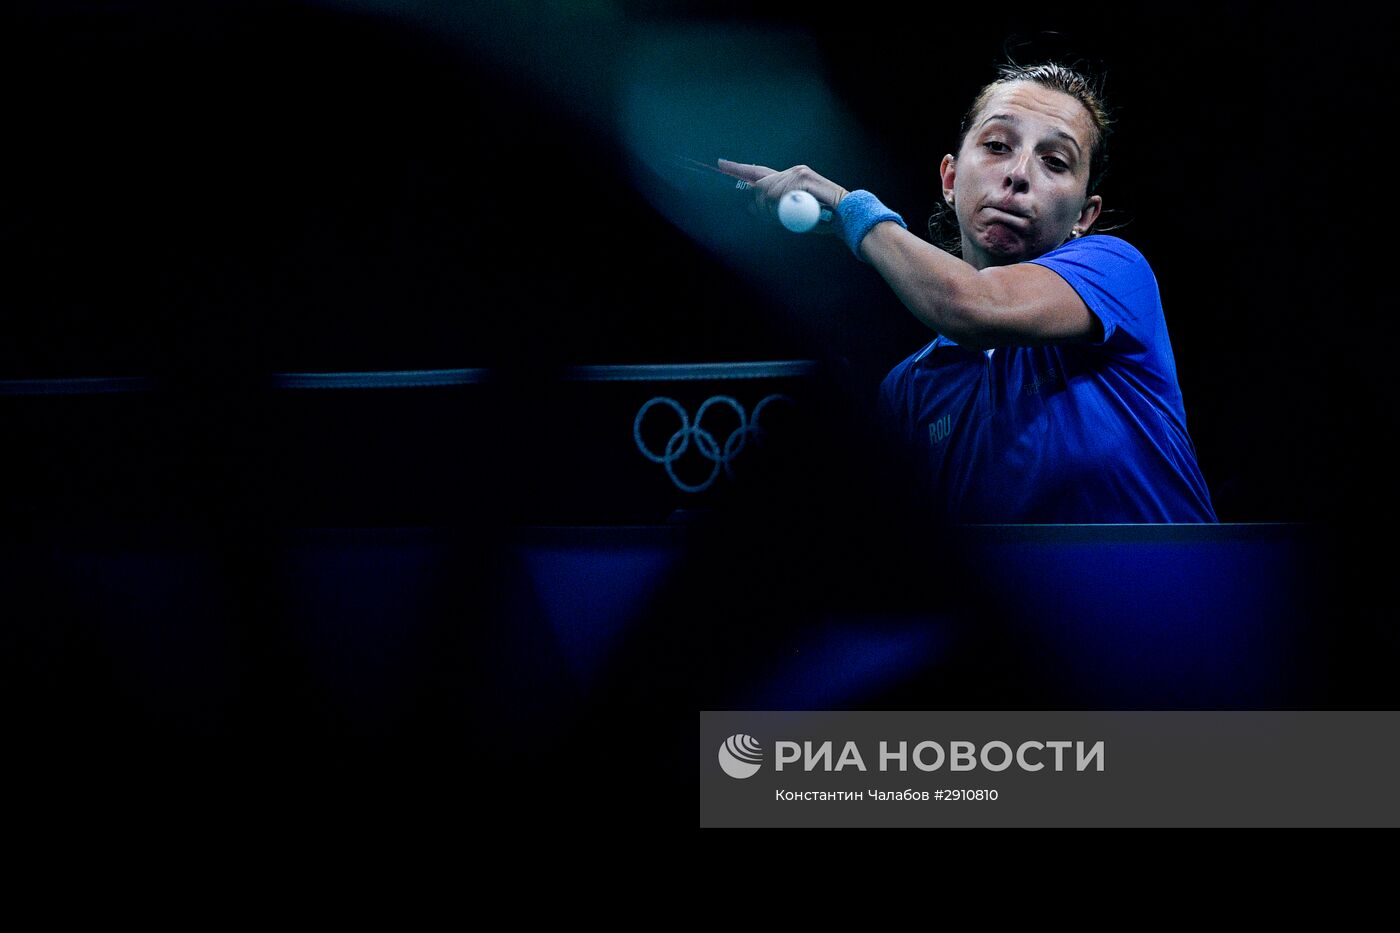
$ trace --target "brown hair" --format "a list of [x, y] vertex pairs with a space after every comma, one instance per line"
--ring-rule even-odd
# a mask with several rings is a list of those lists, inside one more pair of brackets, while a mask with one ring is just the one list
[[[1067, 94], [1081, 103], [1089, 115], [1093, 131], [1087, 194], [1094, 194], [1106, 174], [1108, 162], [1107, 142], [1111, 133], [1112, 119], [1104, 101], [1102, 76], [1092, 76], [1054, 62], [1031, 65], [1021, 65], [1011, 62], [997, 66], [998, 77], [979, 91], [961, 122], [956, 151], [960, 154], [966, 137], [976, 118], [997, 89], [1012, 82], [1027, 81]], [[946, 251], [961, 255], [961, 236], [955, 209], [941, 201], [929, 222], [930, 239]]]

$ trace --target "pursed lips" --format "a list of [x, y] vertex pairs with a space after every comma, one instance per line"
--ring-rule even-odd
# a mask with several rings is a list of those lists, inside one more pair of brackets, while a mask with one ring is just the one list
[[1008, 208], [995, 205], [987, 205], [986, 210], [1021, 221], [1028, 221], [1029, 217], [1022, 213], [1012, 210]]
[[988, 224], [999, 224], [1021, 233], [1026, 232], [1031, 225], [1030, 219], [1022, 214], [1011, 211], [1005, 208], [989, 205], [985, 209], [989, 216]]

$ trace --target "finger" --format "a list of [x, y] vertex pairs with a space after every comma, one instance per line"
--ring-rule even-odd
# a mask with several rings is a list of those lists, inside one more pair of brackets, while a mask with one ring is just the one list
[[739, 163], [724, 159], [718, 159], [717, 164], [720, 171], [739, 179], [752, 183], [774, 173], [773, 169], [763, 166], [752, 164]]
[[780, 172], [775, 172], [761, 179], [753, 184], [756, 203], [763, 212], [772, 217], [776, 218], [778, 205], [782, 197], [786, 192], [794, 187], [794, 180], [791, 169]]
[[752, 183], [753, 204], [756, 210], [762, 214], [770, 216], [774, 215], [776, 200], [774, 194], [775, 186], [781, 182], [780, 173], [774, 173]]
[[812, 195], [824, 206], [831, 207], [835, 205], [843, 188], [803, 164], [790, 170], [791, 181], [779, 195], [786, 194], [788, 190], [801, 190]]

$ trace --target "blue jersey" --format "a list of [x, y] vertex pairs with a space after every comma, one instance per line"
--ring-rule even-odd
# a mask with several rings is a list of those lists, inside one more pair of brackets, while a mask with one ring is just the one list
[[1101, 342], [997, 349], [990, 354], [962, 347], [942, 335], [892, 370], [880, 387], [882, 415], [909, 447], [935, 507], [950, 521], [976, 523], [1120, 523], [1217, 521], [1186, 425], [1186, 416], [1156, 279], [1144, 256], [1128, 243], [1113, 236], [1095, 235], [1072, 240], [1031, 262], [1055, 271], [1074, 288], [1103, 326]]

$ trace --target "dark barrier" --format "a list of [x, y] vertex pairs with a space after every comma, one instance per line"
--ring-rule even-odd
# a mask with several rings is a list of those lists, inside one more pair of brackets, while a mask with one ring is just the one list
[[140, 378], [0, 381], [0, 422], [6, 427], [15, 481], [4, 504], [9, 513], [44, 524], [163, 523], [200, 525], [224, 513], [238, 522], [274, 525], [431, 525], [493, 521], [604, 524], [663, 522], [677, 512], [711, 509], [727, 500], [740, 474], [772, 443], [794, 445], [803, 408], [829, 412], [818, 400], [823, 366], [807, 362], [575, 367], [541, 372], [472, 370], [353, 373], [308, 373], [171, 382]]
[[[387, 734], [416, 727], [429, 681], [466, 704], [487, 703], [549, 719], [549, 710], [653, 679], [652, 665], [662, 665], [668, 691], [682, 684], [726, 708], [862, 708], [894, 695], [909, 703], [1058, 708], [1303, 708], [1325, 701], [1328, 656], [1315, 624], [1323, 609], [1311, 534], [1301, 526], [988, 526], [958, 530], [970, 570], [958, 584], [932, 578], [926, 605], [887, 606], [872, 590], [868, 609], [849, 597], [827, 607], [796, 588], [823, 592], [823, 580], [780, 574], [769, 597], [750, 590], [757, 569], [703, 539], [713, 530], [676, 527], [516, 528], [489, 548], [443, 529], [305, 529], [268, 537], [258, 561], [234, 548], [190, 539], [74, 539], [35, 550], [12, 550], [5, 559], [8, 627], [39, 681], [64, 680], [62, 695], [156, 728], [201, 733], [226, 728], [251, 689], [275, 689], [275, 681], [242, 682], [261, 665], [279, 670], [287, 694], [272, 701], [307, 704], [321, 727], [343, 734]], [[464, 693], [451, 682], [490, 671], [495, 691]], [[978, 596], [953, 606], [936, 591], [952, 584]], [[792, 607], [761, 619], [754, 605]]]

